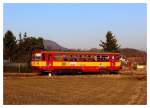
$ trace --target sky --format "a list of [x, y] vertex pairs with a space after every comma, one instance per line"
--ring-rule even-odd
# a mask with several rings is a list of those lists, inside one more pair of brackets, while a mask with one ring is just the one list
[[64, 47], [69, 48], [74, 48], [79, 49], [77, 48], [85, 49], [96, 48], [100, 48], [99, 46], [100, 40], [105, 41], [105, 36], [108, 30], [114, 34], [122, 48], [134, 48], [142, 50], [146, 50], [147, 46], [147, 17], [147, 8], [146, 4], [142, 3], [122, 4], [121, 3], [115, 4], [93, 3], [85, 4], [87, 3], [79, 4], [64, 4], [66, 3], [60, 4], [51, 4], [53, 3], [45, 4], [30, 4], [12, 3], [14, 4], [8, 3], [4, 5], [4, 10], [3, 14], [4, 25], [3, 29], [4, 33], [8, 30], [11, 30], [17, 38], [19, 33], [27, 32], [28, 36], [42, 37], [46, 39], [54, 41]]

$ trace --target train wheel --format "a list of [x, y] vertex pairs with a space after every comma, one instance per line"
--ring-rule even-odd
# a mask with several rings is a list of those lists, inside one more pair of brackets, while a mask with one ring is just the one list
[[83, 73], [81, 72], [83, 71], [79, 70], [76, 72], [80, 75]]
[[40, 73], [38, 74], [43, 75], [48, 75], [48, 72], [44, 71], [40, 71]]

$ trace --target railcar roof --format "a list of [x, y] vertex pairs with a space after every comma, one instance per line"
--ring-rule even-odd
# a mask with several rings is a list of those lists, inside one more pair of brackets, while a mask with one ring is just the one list
[[120, 54], [120, 53], [106, 52], [73, 52], [65, 51], [67, 52], [63, 51], [42, 51], [45, 53], [55, 53], [59, 54], [57, 53], [62, 54]]

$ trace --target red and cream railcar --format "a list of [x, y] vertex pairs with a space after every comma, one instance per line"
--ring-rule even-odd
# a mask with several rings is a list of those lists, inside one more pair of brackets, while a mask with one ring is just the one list
[[118, 53], [105, 53], [87, 52], [65, 52], [47, 51], [35, 51], [33, 52], [32, 53], [32, 65], [33, 69], [38, 69], [39, 71], [50, 72], [58, 71], [63, 70], [76, 70], [82, 72], [100, 72], [104, 70], [115, 71], [117, 71], [121, 69], [121, 64], [119, 58], [120, 60], [120, 54]]

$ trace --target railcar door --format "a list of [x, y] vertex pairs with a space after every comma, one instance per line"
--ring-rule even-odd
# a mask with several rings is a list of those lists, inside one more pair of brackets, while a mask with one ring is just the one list
[[111, 61], [111, 70], [113, 71], [115, 68], [115, 55], [112, 55], [111, 58], [110, 63]]
[[52, 58], [51, 53], [47, 53], [47, 60], [46, 58], [47, 66], [47, 70], [51, 70], [52, 64]]
[[116, 71], [120, 69], [120, 60], [119, 62], [120, 55], [118, 54], [114, 54], [116, 55], [112, 55], [111, 59], [112, 57], [111, 62], [111, 69], [112, 71]]

